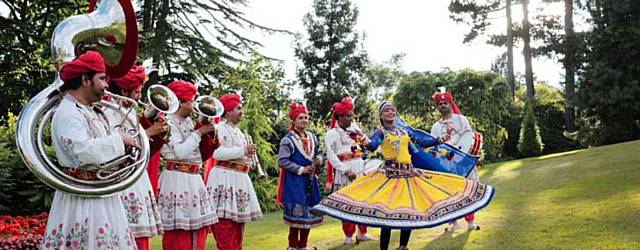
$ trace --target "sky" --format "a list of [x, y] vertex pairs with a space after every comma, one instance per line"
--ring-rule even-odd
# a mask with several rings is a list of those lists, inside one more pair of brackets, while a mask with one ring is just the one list
[[[476, 70], [489, 70], [494, 59], [507, 49], [487, 45], [482, 37], [469, 44], [462, 44], [463, 37], [469, 28], [463, 24], [457, 24], [449, 18], [448, 5], [450, 1], [400, 0], [393, 1], [371, 0], [353, 0], [354, 5], [359, 8], [359, 16], [356, 30], [366, 36], [362, 42], [371, 60], [379, 63], [389, 59], [395, 54], [402, 53], [406, 55], [401, 69], [408, 71], [440, 71], [446, 68], [457, 70], [468, 68]], [[312, 0], [250, 0], [249, 6], [240, 8], [244, 11], [246, 18], [264, 26], [306, 34], [302, 16], [312, 11]], [[258, 31], [244, 31], [246, 35], [262, 43], [263, 47], [257, 49], [264, 55], [282, 60], [286, 79], [294, 79], [298, 62], [294, 55], [294, 37], [284, 34], [271, 35]], [[561, 65], [554, 59], [538, 58], [533, 60], [533, 71], [537, 79], [558, 87], [563, 78]], [[543, 9], [532, 2], [529, 9], [532, 15], [538, 12], [563, 14], [563, 4], [545, 5]], [[505, 19], [501, 12], [491, 18], [495, 18], [489, 32], [497, 33], [506, 29]], [[514, 65], [516, 73], [524, 74], [524, 66], [521, 47], [515, 47], [514, 52]], [[517, 5], [512, 8], [513, 22], [521, 22], [521, 8]], [[7, 8], [0, 3], [0, 13], [6, 16]], [[575, 20], [579, 28], [581, 20]]]
[[[387, 60], [394, 54], [402, 52], [406, 54], [402, 68], [406, 71], [440, 71], [446, 68], [454, 70], [469, 68], [476, 70], [489, 70], [492, 62], [507, 48], [498, 48], [486, 44], [482, 38], [468, 44], [462, 44], [463, 37], [469, 28], [463, 24], [457, 24], [449, 18], [448, 5], [450, 1], [400, 0], [393, 1], [369, 0], [352, 0], [359, 9], [359, 16], [356, 29], [367, 34], [363, 43], [371, 60], [378, 63]], [[312, 0], [253, 0], [245, 10], [246, 17], [262, 25], [306, 34], [302, 20], [304, 15], [312, 10]], [[294, 79], [297, 61], [294, 55], [294, 39], [286, 35], [268, 35], [261, 32], [254, 32], [249, 35], [265, 45], [258, 50], [265, 55], [283, 60], [286, 78]], [[536, 79], [548, 82], [553, 86], [560, 87], [560, 82], [563, 78], [563, 70], [556, 59], [534, 59], [533, 68]], [[516, 73], [524, 73], [524, 63], [521, 46], [514, 49], [514, 65]], [[530, 7], [530, 12], [563, 13], [563, 5], [561, 3], [543, 7], [540, 11], [534, 3]], [[490, 32], [498, 32], [506, 29], [506, 22], [502, 13], [497, 14]], [[521, 22], [522, 16], [521, 6], [514, 6], [512, 10], [514, 22]]]

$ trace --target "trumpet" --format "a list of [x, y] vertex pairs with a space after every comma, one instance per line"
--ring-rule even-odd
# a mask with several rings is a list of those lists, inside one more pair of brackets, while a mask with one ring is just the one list
[[[250, 159], [251, 161], [250, 163], [251, 169], [255, 169], [257, 172], [258, 178], [262, 178], [266, 177], [266, 175], [263, 169], [257, 156], [257, 153], [253, 153], [255, 154], [252, 154]], [[245, 133], [245, 143], [248, 144], [254, 144], [254, 142], [252, 136], [247, 133]]]

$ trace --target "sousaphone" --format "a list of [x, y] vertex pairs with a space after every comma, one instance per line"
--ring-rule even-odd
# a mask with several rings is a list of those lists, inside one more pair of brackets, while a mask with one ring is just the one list
[[[61, 100], [62, 96], [59, 90], [63, 83], [59, 75], [49, 86], [40, 92], [27, 103], [18, 118], [16, 137], [18, 148], [27, 167], [43, 182], [55, 189], [81, 196], [92, 197], [108, 196], [125, 189], [133, 184], [145, 171], [149, 155], [149, 143], [146, 134], [137, 122], [130, 122], [129, 126], [136, 128], [135, 139], [141, 148], [132, 150], [127, 154], [107, 163], [98, 166], [97, 180], [83, 180], [65, 173], [55, 160], [49, 158], [45, 151], [45, 141], [49, 141], [44, 132]], [[135, 13], [132, 4], [129, 0], [101, 0], [95, 11], [92, 11], [96, 1], [90, 3], [90, 13], [67, 18], [60, 23], [54, 31], [51, 44], [52, 50], [52, 59], [56, 69], [60, 70], [63, 64], [72, 60], [89, 49], [99, 51], [105, 59], [108, 76], [115, 78], [123, 76], [127, 73], [136, 60], [138, 40], [138, 31]], [[101, 105], [107, 108], [121, 110], [116, 105], [103, 101]]]

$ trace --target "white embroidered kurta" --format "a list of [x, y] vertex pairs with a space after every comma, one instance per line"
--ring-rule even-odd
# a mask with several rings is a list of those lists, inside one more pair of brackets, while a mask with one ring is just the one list
[[[134, 237], [138, 238], [143, 237], [152, 237], [161, 234], [163, 230], [155, 196], [153, 192], [150, 180], [148, 175], [145, 171], [136, 183], [119, 194], [127, 214], [130, 230]], [[123, 121], [122, 116], [119, 112], [112, 109], [106, 109], [105, 114], [110, 123], [112, 129]], [[127, 113], [127, 109], [122, 112], [127, 115], [129, 120], [134, 124], [138, 124], [135, 111]], [[125, 121], [124, 125], [127, 129], [132, 128], [129, 122]], [[146, 133], [142, 129], [140, 133]], [[120, 132], [114, 130], [114, 133]]]
[[[467, 118], [460, 114], [452, 114], [448, 119], [441, 119], [433, 125], [431, 130], [431, 134], [436, 137], [440, 137], [449, 134], [451, 139], [445, 142], [449, 144], [458, 148], [458, 149], [462, 149], [460, 143], [463, 138], [473, 136], [473, 131]], [[477, 171], [475, 167], [474, 168], [467, 178], [469, 179], [478, 180]]]
[[[325, 142], [327, 159], [328, 159], [335, 171], [334, 178], [333, 191], [336, 191], [352, 182], [347, 177], [345, 172], [349, 170], [353, 171], [357, 176], [361, 176], [364, 171], [364, 160], [361, 158], [355, 158], [343, 161], [338, 158], [338, 155], [352, 152], [352, 146], [358, 146], [351, 138], [348, 132], [338, 126], [329, 130], [325, 135]], [[346, 130], [355, 132], [356, 128], [353, 124]]]
[[[99, 198], [92, 198], [82, 197], [61, 191], [56, 191], [53, 200], [41, 249], [135, 249], [136, 245], [129, 230], [125, 211], [118, 195]], [[123, 155], [125, 149], [121, 135], [111, 133], [109, 124], [99, 108], [91, 105], [87, 106], [80, 103], [73, 97], [67, 94], [63, 98], [52, 119], [51, 130], [52, 142], [59, 164], [64, 167], [79, 169], [85, 169], [87, 165], [104, 163]]]
[[[161, 175], [159, 181], [159, 186], [158, 205], [164, 230], [196, 230], [209, 225], [215, 224], [218, 220], [214, 210], [211, 207], [210, 201], [211, 199], [206, 190], [204, 182], [200, 174], [196, 174], [181, 172], [173, 170], [164, 170]], [[171, 131], [171, 135], [168, 142], [164, 145], [160, 151], [163, 157], [168, 161], [174, 161], [192, 164], [202, 165], [202, 161], [199, 146], [201, 139], [201, 134], [194, 129], [194, 124], [190, 117], [185, 118], [173, 114], [167, 116]]]
[[[207, 186], [208, 191], [212, 198], [212, 207], [217, 213], [218, 217], [232, 220], [236, 222], [244, 222], [253, 221], [261, 219], [263, 215], [252, 183], [248, 174], [241, 172], [214, 166], [209, 174]], [[217, 133], [220, 145], [214, 152], [213, 158], [217, 161], [231, 161], [240, 162], [248, 165], [250, 162], [249, 157], [245, 156], [245, 137], [241, 130], [234, 125], [226, 122], [221, 122], [217, 127]]]

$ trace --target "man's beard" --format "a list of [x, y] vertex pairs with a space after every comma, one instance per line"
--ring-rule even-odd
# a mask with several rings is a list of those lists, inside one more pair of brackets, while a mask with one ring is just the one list
[[95, 87], [96, 83], [91, 79], [91, 86], [90, 84], [91, 91], [92, 97], [91, 95], [92, 101], [92, 102], [96, 102], [101, 100], [105, 94], [105, 89], [99, 90]]

